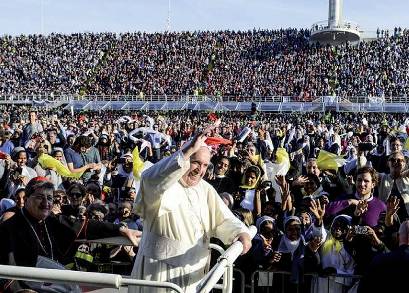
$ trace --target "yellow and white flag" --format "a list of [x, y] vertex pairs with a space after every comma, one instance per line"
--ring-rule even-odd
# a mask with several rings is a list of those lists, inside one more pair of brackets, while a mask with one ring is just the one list
[[337, 171], [339, 167], [343, 166], [344, 165], [346, 161], [343, 156], [339, 156], [324, 150], [320, 150], [317, 160], [317, 164], [319, 169], [322, 170], [333, 170]]
[[133, 163], [133, 175], [138, 179], [142, 178], [141, 177], [141, 174], [144, 167], [144, 163], [141, 159], [139, 155], [139, 153], [138, 146], [136, 146], [133, 151], [132, 153]]
[[78, 173], [74, 173], [72, 172], [64, 165], [58, 160], [46, 154], [42, 154], [38, 159], [39, 164], [45, 169], [52, 169], [56, 171], [57, 173], [63, 177], [75, 178], [77, 179], [81, 177], [83, 173], [83, 172]]
[[290, 168], [290, 162], [289, 155], [285, 149], [286, 148], [278, 148], [276, 154], [276, 161], [275, 163], [271, 162], [266, 163], [266, 170], [267, 176], [270, 181], [275, 181], [275, 176], [280, 175], [281, 175], [285, 176], [289, 170]]

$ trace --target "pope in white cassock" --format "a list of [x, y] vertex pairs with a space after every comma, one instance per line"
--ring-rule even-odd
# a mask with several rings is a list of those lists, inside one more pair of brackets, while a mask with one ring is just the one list
[[[235, 217], [223, 202], [213, 187], [202, 179], [205, 173], [211, 157], [209, 149], [205, 147], [206, 133], [201, 133], [192, 140], [189, 145], [171, 156], [160, 161], [142, 174], [140, 190], [135, 210], [144, 220], [142, 238], [132, 273], [132, 277], [144, 280], [165, 281], [177, 284], [187, 292], [196, 292], [196, 287], [206, 272], [209, 258], [209, 237], [217, 237], [226, 244], [230, 244], [237, 239], [243, 243], [243, 255], [251, 248], [251, 239], [247, 227]], [[129, 287], [129, 292], [166, 292], [166, 289], [161, 289], [142, 287]]]

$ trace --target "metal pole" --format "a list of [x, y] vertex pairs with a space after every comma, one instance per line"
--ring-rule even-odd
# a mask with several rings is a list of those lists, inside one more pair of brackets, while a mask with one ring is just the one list
[[0, 265], [0, 278], [39, 282], [64, 283], [86, 284], [99, 287], [110, 288], [114, 288], [118, 289], [122, 286], [136, 285], [138, 286], [151, 287], [166, 288], [171, 289], [179, 293], [183, 293], [183, 290], [178, 285], [168, 282], [164, 282], [141, 280], [127, 278], [123, 278], [119, 275], [113, 274], [98, 273], [66, 270], [50, 269], [30, 267]]
[[173, 290], [179, 293], [183, 293], [183, 292], [182, 288], [175, 284], [168, 282], [162, 282], [145, 280], [129, 279], [122, 279], [121, 285], [124, 286], [142, 286], [147, 287], [164, 288]]
[[101, 287], [120, 288], [121, 281], [122, 277], [120, 275], [110, 274], [106, 274], [87, 272], [64, 270], [50, 269], [30, 267], [0, 265], [0, 277], [7, 279], [15, 279], [19, 280], [43, 282], [43, 281], [61, 283], [71, 283], [92, 284]]
[[[208, 273], [202, 280], [198, 286], [197, 292], [210, 292], [210, 291], [222, 276], [224, 273], [225, 269], [228, 265], [232, 265], [233, 263], [241, 253], [243, 250], [243, 244], [239, 241], [235, 241], [226, 251], [219, 259], [218, 262]], [[251, 239], [255, 236], [257, 230], [255, 226], [249, 227]]]
[[41, 0], [41, 5], [40, 3], [41, 7], [40, 6], [41, 10], [41, 16], [40, 14], [41, 20], [41, 34], [44, 35], [44, 0]]
[[168, 12], [167, 23], [167, 27], [166, 29], [169, 33], [171, 29], [171, 0], [168, 0]]

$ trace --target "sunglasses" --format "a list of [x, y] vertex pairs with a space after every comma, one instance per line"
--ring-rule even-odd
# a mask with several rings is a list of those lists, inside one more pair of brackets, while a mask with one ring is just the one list
[[83, 194], [79, 193], [72, 193], [71, 192], [70, 197], [76, 198], [80, 198], [83, 197]]
[[394, 158], [390, 158], [389, 161], [393, 163], [401, 163], [406, 161], [403, 159]]

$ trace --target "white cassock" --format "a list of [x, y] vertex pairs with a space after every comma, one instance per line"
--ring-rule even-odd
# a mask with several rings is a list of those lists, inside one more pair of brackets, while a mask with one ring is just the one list
[[[216, 237], [228, 244], [232, 243], [240, 232], [249, 233], [247, 227], [233, 215], [212, 186], [203, 180], [193, 187], [184, 187], [178, 180], [190, 169], [190, 160], [185, 161], [181, 152], [177, 152], [171, 156], [160, 161], [143, 173], [138, 200], [135, 205], [135, 212], [143, 218], [143, 230], [142, 237], [132, 273], [133, 278], [145, 280], [166, 281], [174, 283], [180, 286], [187, 292], [196, 292], [196, 287], [206, 272], [209, 258], [209, 237]], [[146, 287], [129, 287], [128, 292], [166, 292], [166, 290]]]

